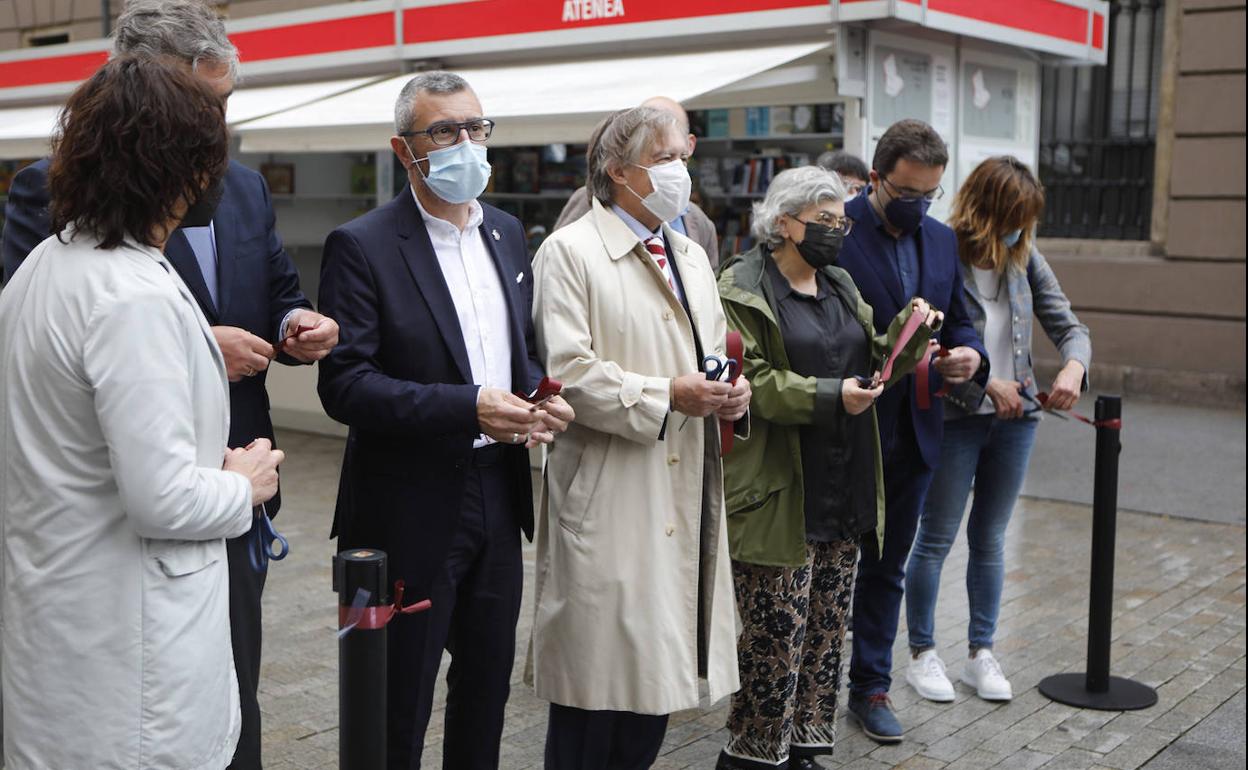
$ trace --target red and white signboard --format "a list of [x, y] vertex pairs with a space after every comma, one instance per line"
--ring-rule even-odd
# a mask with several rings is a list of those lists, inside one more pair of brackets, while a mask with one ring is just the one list
[[[244, 75], [311, 74], [321, 71], [328, 78], [345, 66], [397, 67], [403, 60], [469, 58], [505, 51], [601, 49], [601, 45], [716, 35], [726, 41], [749, 41], [760, 33], [793, 30], [809, 34], [830, 28], [835, 22], [863, 22], [893, 18], [937, 29], [1087, 61], [1104, 62], [1108, 6], [1105, 0], [750, 0], [402, 0], [367, 0], [227, 22], [231, 37], [240, 50]], [[109, 41], [96, 40], [0, 53], [0, 102], [61, 96], [107, 60]]]
[[1103, 0], [833, 0], [835, 21], [856, 22], [893, 18], [948, 32], [1101, 64], [1106, 62], [1108, 2]]

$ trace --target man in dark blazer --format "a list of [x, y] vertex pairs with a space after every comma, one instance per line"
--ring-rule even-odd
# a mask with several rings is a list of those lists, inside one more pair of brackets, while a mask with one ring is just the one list
[[[230, 447], [244, 447], [259, 438], [274, 439], [265, 382], [266, 368], [272, 359], [291, 365], [314, 362], [325, 356], [338, 340], [337, 323], [314, 311], [299, 287], [298, 274], [278, 235], [268, 189], [261, 175], [231, 160], [214, 210], [209, 200], [196, 205], [166, 244], [166, 256], [197, 300], [222, 351], [230, 381]], [[180, 59], [225, 99], [232, 93], [238, 56], [215, 12], [200, 0], [130, 0], [117, 22], [114, 43], [116, 54], [161, 54]], [[257, 696], [261, 659], [261, 597], [266, 575], [252, 568], [248, 550], [252, 533], [226, 541], [229, 564], [231, 638], [240, 693], [242, 727], [231, 769], [248, 770], [261, 769], [261, 722]], [[13, 179], [7, 203], [2, 247], [6, 282], [34, 247], [50, 235], [47, 180], [50, 161], [45, 158], [23, 169]], [[264, 506], [271, 518], [280, 506], [280, 494]], [[291, 337], [301, 327], [309, 330]]]
[[522, 584], [520, 533], [533, 537], [533, 505], [527, 447], [550, 442], [574, 415], [560, 397], [537, 408], [512, 392], [528, 393], [543, 379], [530, 322], [533, 284], [523, 230], [516, 218], [477, 201], [491, 175], [484, 146], [493, 128], [465, 80], [445, 71], [414, 76], [398, 97], [392, 149], [407, 170], [410, 183], [394, 200], [333, 231], [326, 242], [320, 288], [320, 306], [342, 323], [342, 343], [320, 366], [319, 393], [327, 414], [350, 427], [333, 530], [340, 550], [369, 546], [387, 551], [391, 579], [404, 580], [409, 599], [431, 598], [433, 608], [421, 614], [396, 616], [389, 624], [388, 763], [394, 769], [418, 768], [443, 648], [451, 652], [442, 764], [449, 769], [496, 768], [513, 661]]
[[876, 406], [883, 451], [886, 511], [883, 553], [879, 553], [874, 536], [864, 539], [853, 599], [853, 652], [850, 668], [850, 714], [871, 738], [881, 742], [900, 742], [903, 733], [886, 696], [891, 684], [892, 656], [904, 586], [904, 570], [931, 479], [939, 458], [943, 426], [942, 402], [934, 395], [942, 385], [987, 378], [987, 354], [963, 306], [961, 273], [956, 237], [950, 228], [926, 215], [928, 205], [942, 194], [940, 180], [949, 159], [945, 143], [931, 127], [921, 121], [905, 120], [891, 126], [877, 143], [869, 191], [846, 202], [846, 214], [856, 222], [841, 251], [840, 265], [850, 273], [867, 303], [874, 309], [877, 331], [884, 334], [889, 321], [917, 295], [946, 314], [939, 338], [950, 354], [934, 359], [928, 384], [928, 408], [920, 407], [915, 374], [883, 392]]

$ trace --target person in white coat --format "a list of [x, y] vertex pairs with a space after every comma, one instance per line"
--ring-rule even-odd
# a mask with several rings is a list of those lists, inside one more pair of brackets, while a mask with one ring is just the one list
[[227, 380], [222, 355], [194, 298], [161, 252], [169, 235], [193, 208], [212, 208], [211, 194], [227, 168], [228, 144], [223, 101], [185, 65], [159, 59], [114, 58], [72, 94], [62, 115], [49, 173], [53, 235], [37, 247], [0, 296], [0, 626], [5, 766], [8, 770], [133, 768], [216, 770], [230, 763], [240, 726], [239, 698], [231, 652], [225, 539], [249, 531], [256, 507], [274, 495], [280, 453], [263, 440], [246, 449], [226, 450], [229, 417]]
[[537, 586], [532, 675], [538, 696], [552, 702], [546, 749], [547, 769], [624, 770], [649, 767], [660, 749], [669, 713], [699, 705], [699, 678], [706, 680], [713, 701], [738, 689], [732, 580], [724, 514], [719, 420], [738, 422], [747, 412], [751, 389], [743, 376], [734, 385], [709, 379], [702, 369], [704, 357], [724, 352], [727, 327], [712, 271], [702, 248], [667, 225], [689, 204], [688, 141], [672, 114], [641, 106], [613, 116], [602, 131], [589, 165], [590, 212], [551, 235], [536, 254], [534, 313], [538, 352], [579, 417], [550, 449], [537, 537]]

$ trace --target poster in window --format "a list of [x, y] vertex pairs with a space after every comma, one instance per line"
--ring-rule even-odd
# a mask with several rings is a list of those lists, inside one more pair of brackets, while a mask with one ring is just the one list
[[886, 127], [901, 119], [912, 118], [932, 122], [932, 58], [928, 54], [880, 46], [875, 49], [875, 56], [872, 76], [872, 122], [877, 126]]
[[1015, 70], [968, 62], [963, 68], [962, 99], [963, 133], [975, 137], [1012, 140], [1017, 137], [1017, 118], [1018, 74]]

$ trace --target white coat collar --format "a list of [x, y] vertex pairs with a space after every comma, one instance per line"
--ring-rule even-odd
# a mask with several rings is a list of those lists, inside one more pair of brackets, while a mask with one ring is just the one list
[[[632, 229], [621, 218], [593, 197], [591, 213], [593, 222], [610, 258], [615, 261], [637, 250], [644, 256], [644, 246]], [[671, 228], [665, 222], [662, 226], [663, 235], [670, 250], [674, 252], [679, 268], [681, 265], [680, 258], [686, 257], [691, 241]]]

